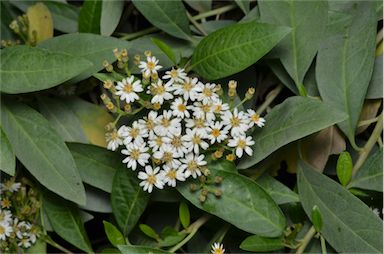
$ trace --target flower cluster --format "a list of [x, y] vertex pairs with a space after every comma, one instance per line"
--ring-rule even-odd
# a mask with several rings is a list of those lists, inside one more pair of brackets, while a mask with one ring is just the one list
[[35, 196], [37, 194], [30, 190], [27, 194], [26, 187], [18, 182], [14, 182], [14, 178], [0, 184], [1, 203], [0, 214], [0, 251], [15, 252], [20, 253], [19, 248], [26, 249], [35, 244], [40, 232], [40, 228], [32, 223], [30, 222], [34, 219], [38, 217], [39, 204]]
[[[251, 98], [254, 92], [253, 88], [248, 91], [243, 101], [233, 106], [236, 101], [236, 81], [230, 81], [229, 86], [228, 96], [224, 96], [221, 86], [213, 83], [203, 83], [195, 77], [189, 77], [182, 68], [173, 68], [165, 73], [162, 78], [158, 78], [158, 71], [161, 67], [155, 56], [147, 56], [146, 60], [139, 63], [143, 76], [141, 80], [132, 75], [118, 82], [116, 86], [110, 81], [106, 81], [104, 86], [110, 90], [120, 108], [123, 102], [125, 111], [119, 115], [136, 115], [143, 109], [147, 109], [147, 113], [138, 117], [130, 125], [112, 126], [106, 136], [109, 149], [114, 151], [123, 146], [121, 153], [127, 157], [122, 161], [132, 170], [140, 169], [138, 176], [145, 191], [152, 192], [154, 186], [160, 190], [166, 185], [175, 187], [177, 181], [185, 181], [188, 177], [196, 178], [205, 173], [207, 164], [206, 156], [210, 151], [217, 159], [225, 154], [228, 160], [242, 157], [244, 153], [252, 156], [251, 146], [255, 143], [247, 133], [255, 126], [262, 127], [266, 121], [250, 108], [246, 112], [239, 109], [245, 101]], [[109, 98], [103, 95], [103, 100], [107, 107], [116, 111]]]

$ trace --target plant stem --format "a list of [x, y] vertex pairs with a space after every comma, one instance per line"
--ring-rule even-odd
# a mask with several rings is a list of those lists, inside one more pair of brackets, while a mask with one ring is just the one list
[[327, 254], [327, 251], [324, 237], [321, 235], [320, 234], [320, 238], [321, 246], [322, 254]]
[[381, 28], [381, 30], [377, 33], [376, 42], [376, 47], [383, 39], [383, 28]]
[[376, 125], [370, 137], [365, 145], [362, 149], [356, 162], [353, 168], [353, 175], [355, 175], [358, 170], [363, 164], [367, 158], [370, 152], [377, 141], [380, 136], [381, 138], [381, 134], [383, 129], [383, 114], [382, 112], [378, 118]]
[[278, 86], [271, 91], [270, 91], [266, 97], [266, 99], [263, 103], [257, 110], [256, 113], [260, 115], [261, 114], [263, 113], [274, 100], [282, 90], [283, 88], [282, 84], [279, 84]]
[[190, 12], [186, 12], [187, 16], [190, 21], [195, 27], [195, 28], [205, 36], [208, 35], [208, 34], [200, 24], [195, 20], [193, 18], [189, 13]]
[[121, 37], [120, 39], [125, 40], [131, 40], [141, 36], [143, 36], [160, 30], [156, 27], [149, 27], [151, 28], [144, 29], [140, 31], [133, 33], [127, 34]]
[[309, 243], [313, 237], [315, 235], [316, 231], [313, 225], [308, 231], [302, 240], [302, 241], [299, 246], [297, 250], [296, 249], [296, 254], [302, 254]]
[[366, 125], [370, 125], [370, 124], [378, 121], [378, 117], [370, 119], [367, 120], [364, 120], [359, 122], [357, 127], [361, 127]]
[[47, 235], [44, 239], [46, 243], [47, 243], [59, 250], [63, 252], [63, 253], [72, 254], [73, 254], [73, 253], [60, 245], [54, 241]]
[[210, 219], [210, 215], [204, 215], [188, 227], [187, 232], [190, 231], [190, 234], [186, 237], [180, 242], [176, 245], [167, 251], [173, 253], [179, 249], [191, 239], [197, 232], [199, 228], [203, 225]]

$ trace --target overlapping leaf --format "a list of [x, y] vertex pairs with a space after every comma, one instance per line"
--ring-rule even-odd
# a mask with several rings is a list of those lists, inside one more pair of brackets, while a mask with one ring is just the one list
[[104, 1], [94, 0], [85, 0], [82, 6], [79, 16], [79, 21], [78, 25], [79, 27], [79, 32], [88, 33], [100, 34], [100, 25], [102, 6], [102, 2]]
[[7, 173], [8, 174], [13, 176], [15, 172], [16, 163], [15, 159], [15, 155], [7, 137], [1, 128], [0, 129], [0, 152], [1, 150], [0, 157], [0, 170]]

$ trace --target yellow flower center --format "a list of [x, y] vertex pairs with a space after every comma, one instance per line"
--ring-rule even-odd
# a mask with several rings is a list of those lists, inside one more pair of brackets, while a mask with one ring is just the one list
[[155, 89], [153, 89], [155, 94], [160, 95], [164, 94], [165, 93], [165, 89], [164, 86], [160, 85], [157, 86], [153, 88]]
[[212, 92], [209, 88], [205, 87], [202, 92], [206, 97], [208, 97], [212, 96]]
[[123, 92], [129, 93], [133, 92], [133, 88], [132, 84], [129, 83], [125, 85], [123, 89], [125, 91]]
[[173, 154], [170, 152], [164, 152], [163, 159], [164, 162], [171, 162], [173, 158]]
[[176, 147], [178, 147], [176, 148], [181, 147], [182, 143], [181, 137], [179, 136], [175, 136], [171, 141], [172, 146]]
[[201, 142], [201, 138], [198, 136], [194, 135], [192, 139], [192, 142], [195, 144], [200, 144]]
[[190, 91], [192, 88], [192, 84], [189, 82], [185, 82], [183, 85], [183, 90], [188, 91]]
[[132, 128], [130, 132], [130, 136], [134, 138], [135, 138], [139, 135], [140, 131], [138, 128]]
[[251, 120], [254, 122], [258, 122], [260, 118], [261, 117], [257, 114], [253, 114], [251, 117]]
[[189, 161], [187, 165], [189, 170], [192, 171], [196, 170], [198, 167], [198, 163], [197, 165], [196, 161]]
[[170, 72], [171, 77], [173, 78], [177, 78], [178, 76], [178, 71], [174, 69], [173, 68]]
[[203, 128], [205, 127], [205, 123], [204, 119], [198, 118], [196, 119], [195, 120], [195, 124], [196, 128]]
[[161, 146], [163, 143], [162, 138], [160, 137], [156, 137], [155, 141], [157, 146]]
[[239, 148], [244, 149], [246, 146], [246, 141], [244, 140], [239, 140], [238, 145]]
[[4, 198], [1, 202], [2, 209], [3, 208], [8, 208], [8, 210], [11, 206], [11, 203], [8, 198]]
[[156, 183], [157, 179], [155, 175], [150, 175], [149, 177], [148, 175], [147, 182], [150, 183], [152, 185]]
[[212, 135], [217, 138], [219, 135], [220, 137], [220, 129], [215, 128], [213, 129], [212, 130]]
[[169, 119], [167, 118], [163, 118], [161, 121], [161, 125], [165, 127], [169, 127], [171, 123]]
[[133, 149], [130, 154], [130, 155], [134, 160], [138, 160], [140, 156], [140, 151], [137, 149]]
[[155, 63], [151, 61], [147, 62], [147, 67], [149, 70], [153, 70], [155, 67]]
[[169, 171], [166, 175], [171, 179], [176, 179], [176, 170], [173, 169]]
[[116, 132], [118, 131], [113, 131], [111, 134], [111, 140], [117, 140], [119, 137], [118, 133]]
[[154, 124], [155, 126], [154, 122], [155, 121], [153, 121], [149, 119], [148, 119], [146, 123], [146, 125], [147, 129], [152, 130], [154, 129]]
[[236, 127], [240, 125], [240, 119], [236, 117], [232, 117], [230, 120], [232, 126]]
[[210, 112], [211, 106], [212, 105], [207, 104], [203, 104], [201, 107], [202, 111], [206, 113]]
[[214, 250], [214, 254], [224, 254], [223, 250], [219, 248], [218, 248]]
[[222, 109], [222, 105], [218, 104], [220, 105], [216, 105], [214, 109], [215, 114], [216, 113], [220, 113]]
[[187, 109], [186, 105], [182, 104], [179, 104], [177, 108], [178, 108], [178, 110], [182, 112], [186, 111], [186, 107]]
[[0, 235], [4, 234], [5, 232], [5, 228], [4, 227], [0, 225]]

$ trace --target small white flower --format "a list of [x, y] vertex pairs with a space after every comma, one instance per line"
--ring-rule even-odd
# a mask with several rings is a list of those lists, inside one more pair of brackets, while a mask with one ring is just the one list
[[167, 134], [164, 138], [164, 142], [170, 145], [175, 151], [177, 153], [182, 157], [184, 154], [188, 153], [188, 150], [186, 146], [185, 147], [185, 142], [183, 142], [181, 132], [182, 131], [174, 133], [175, 132], [168, 132]]
[[214, 100], [213, 104], [212, 109], [215, 114], [220, 114], [220, 115], [225, 113], [225, 112], [229, 110], [229, 105], [226, 103], [222, 103], [222, 100], [218, 99], [217, 99], [215, 100]]
[[143, 89], [140, 80], [136, 80], [134, 83], [134, 76], [131, 76], [131, 77], [124, 79], [120, 82], [117, 83], [116, 90], [116, 95], [120, 96], [120, 100], [125, 100], [127, 104], [128, 103], [134, 102], [134, 101], [139, 99], [139, 96], [136, 94], [143, 91]]
[[175, 85], [175, 89], [174, 94], [177, 95], [182, 95], [185, 101], [187, 101], [190, 99], [191, 101], [195, 101], [198, 97], [198, 92], [202, 91], [201, 90], [201, 86], [202, 86], [201, 82], [199, 82], [197, 78], [191, 78], [187, 77], [182, 84], [179, 84]]
[[32, 227], [30, 223], [25, 221], [20, 221], [19, 223], [17, 218], [15, 218], [14, 223], [14, 227], [18, 228], [17, 229], [15, 233], [16, 233], [17, 238], [22, 239], [25, 237], [27, 237]]
[[212, 248], [211, 253], [214, 254], [224, 254], [225, 252], [225, 250], [223, 244], [218, 243], [214, 243], [212, 246]]
[[17, 192], [20, 188], [21, 187], [21, 183], [17, 183], [10, 180], [6, 181], [6, 182], [1, 184], [0, 186], [1, 186], [2, 191], [7, 191], [13, 193], [13, 192]]
[[211, 102], [205, 102], [207, 103], [201, 102], [195, 102], [194, 105], [193, 109], [192, 107], [193, 113], [193, 115], [197, 118], [202, 118], [206, 119], [207, 122], [211, 122], [215, 120], [215, 115], [213, 111], [213, 106]]
[[211, 102], [219, 98], [218, 94], [215, 93], [214, 90], [216, 86], [215, 84], [206, 83], [205, 86], [204, 84], [201, 90], [201, 93], [199, 93], [198, 98], [199, 101], [203, 101], [203, 103], [206, 103]]
[[162, 115], [160, 115], [157, 119], [158, 124], [154, 129], [156, 134], [159, 135], [164, 136], [169, 132], [179, 132], [181, 128], [181, 119], [179, 118], [173, 118], [172, 120], [172, 111], [170, 110], [164, 110]]
[[249, 128], [249, 126], [247, 122], [247, 117], [242, 110], [239, 113], [236, 107], [233, 112], [233, 113], [230, 111], [226, 111], [221, 117], [224, 125], [232, 127], [231, 128], [231, 135], [234, 136], [245, 135], [245, 133]]
[[7, 222], [6, 221], [2, 221], [1, 223], [0, 221], [0, 240], [6, 241], [6, 237], [10, 237], [10, 235], [13, 231], [13, 229], [11, 225]]
[[177, 69], [172, 68], [170, 71], [166, 71], [165, 74], [167, 74], [162, 77], [164, 79], [170, 79], [170, 80], [172, 84], [176, 83], [180, 83], [184, 81], [187, 77], [187, 75], [184, 70], [185, 69], [181, 69], [177, 68]]
[[186, 127], [194, 130], [199, 133], [203, 135], [206, 135], [206, 129], [210, 123], [203, 118], [195, 118], [191, 119], [185, 119], [186, 125], [185, 125]]
[[250, 157], [253, 153], [253, 150], [249, 147], [251, 146], [255, 144], [255, 143], [250, 136], [246, 137], [247, 136], [235, 136], [234, 138], [229, 140], [228, 142], [228, 146], [231, 147], [236, 147], [236, 155], [238, 158], [242, 157], [244, 150]]
[[173, 110], [173, 115], [180, 118], [184, 118], [184, 117], [188, 118], [190, 117], [190, 113], [188, 111], [188, 107], [190, 106], [187, 106], [187, 102], [183, 102], [182, 98], [178, 98], [174, 100], [171, 105], [171, 109]]
[[151, 103], [156, 103], [163, 104], [165, 100], [169, 100], [173, 98], [173, 96], [171, 92], [172, 90], [172, 84], [168, 82], [165, 85], [160, 79], [156, 82], [158, 83], [152, 83], [151, 86], [148, 87], [149, 91], [147, 91], [153, 95], [153, 96], [151, 100]]
[[147, 153], [148, 149], [149, 148], [145, 146], [145, 143], [139, 145], [134, 143], [129, 143], [131, 144], [127, 145], [127, 149], [122, 149], [121, 153], [128, 156], [123, 160], [123, 163], [127, 163], [127, 167], [133, 169], [131, 170], [136, 170], [137, 166], [137, 163], [141, 165], [141, 166], [145, 166], [148, 161], [150, 157], [149, 153]]
[[161, 172], [163, 176], [164, 182], [166, 184], [169, 186], [175, 187], [176, 185], [176, 180], [181, 181], [185, 181], [185, 177], [183, 171], [184, 170], [177, 167], [179, 167], [181, 163], [179, 161], [178, 163], [175, 167], [175, 165], [172, 166], [168, 165], [164, 165], [163, 168], [164, 170]]
[[145, 168], [145, 172], [141, 171], [140, 173], [139, 171], [138, 178], [142, 180], [144, 180], [139, 185], [143, 187], [144, 191], [149, 191], [147, 192], [151, 193], [153, 189], [153, 185], [159, 189], [163, 189], [164, 184], [163, 179], [163, 175], [159, 173], [160, 168], [158, 167], [157, 167], [153, 170], [151, 166], [146, 166]]
[[150, 57], [148, 55], [147, 60], [147, 62], [141, 61], [138, 67], [140, 68], [142, 73], [146, 76], [148, 77], [152, 74], [157, 74], [157, 71], [163, 67], [160, 65], [158, 65], [159, 60], [154, 56]]
[[248, 113], [249, 127], [253, 127], [255, 124], [259, 127], [263, 127], [265, 124], [265, 119], [263, 118], [253, 110], [252, 109], [248, 109], [247, 112]]
[[136, 121], [132, 123], [132, 127], [128, 127], [124, 126], [126, 128], [123, 128], [123, 126], [120, 127], [119, 132], [122, 138], [124, 138], [124, 144], [127, 145], [134, 141], [135, 144], [139, 144], [144, 143], [144, 138], [149, 136], [148, 135], [147, 130], [140, 125], [137, 121]]
[[12, 215], [11, 211], [7, 210], [4, 210], [0, 208], [0, 223], [4, 223], [3, 222], [7, 223], [11, 223], [12, 221]]
[[228, 128], [226, 128], [222, 129], [223, 125], [223, 123], [221, 122], [214, 122], [216, 123], [211, 123], [209, 127], [207, 129], [208, 135], [208, 139], [210, 139], [212, 145], [214, 142], [220, 143], [228, 137]]
[[202, 133], [195, 130], [187, 129], [186, 130], [186, 136], [185, 134], [182, 138], [183, 142], [185, 142], [185, 146], [190, 150], [188, 151], [192, 151], [192, 150], [197, 154], [199, 153], [199, 149], [200, 147], [205, 150], [209, 147], [208, 143], [203, 140], [206, 138], [206, 135]]
[[18, 246], [23, 248], [27, 248], [31, 247], [32, 244], [31, 243], [29, 238], [23, 238], [19, 240], [18, 245]]
[[159, 150], [153, 153], [153, 157], [160, 160], [165, 163], [168, 164], [174, 165], [177, 164], [177, 160], [175, 160], [181, 156], [169, 145], [167, 144], [162, 145]]
[[186, 179], [190, 176], [194, 178], [196, 178], [202, 174], [200, 170], [201, 167], [207, 164], [207, 163], [208, 162], [204, 161], [204, 156], [203, 154], [199, 155], [196, 155], [192, 153], [190, 153], [185, 156], [186, 157], [179, 160], [182, 164], [179, 169], [185, 170], [184, 172]]
[[147, 117], [145, 117], [142, 119], [138, 120], [138, 122], [140, 126], [140, 128], [144, 129], [149, 135], [154, 134], [154, 129], [157, 124], [157, 120], [158, 114], [156, 111], [150, 111]]
[[107, 149], [110, 150], [115, 151], [119, 146], [123, 144], [123, 140], [119, 134], [119, 131], [114, 130], [111, 132], [107, 132], [105, 135], [107, 143]]
[[151, 135], [151, 132], [149, 136], [148, 143], [149, 147], [151, 148], [153, 152], [158, 151], [165, 143], [165, 138], [163, 136], [159, 136], [153, 133]]

